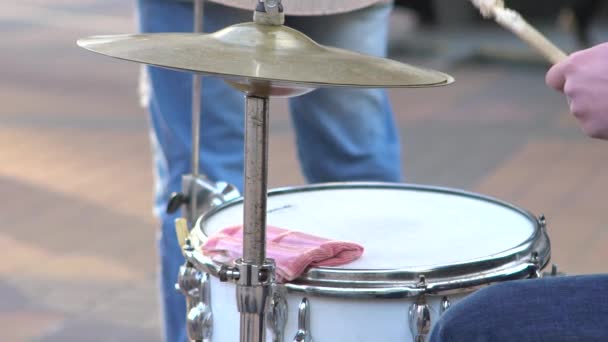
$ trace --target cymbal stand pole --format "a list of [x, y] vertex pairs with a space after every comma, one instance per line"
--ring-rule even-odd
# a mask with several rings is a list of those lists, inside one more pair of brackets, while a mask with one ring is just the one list
[[268, 156], [268, 136], [269, 98], [246, 96], [246, 106], [245, 153], [244, 206], [244, 234], [243, 261], [262, 265], [265, 259], [265, 248], [266, 244], [265, 237], [267, 194]]
[[[268, 175], [269, 98], [247, 94], [245, 104], [245, 141], [244, 200], [243, 257], [236, 261], [233, 269], [224, 269], [220, 279], [225, 281], [229, 279], [236, 282], [236, 293], [237, 307], [240, 314], [240, 342], [265, 342], [265, 307], [274, 283], [275, 267], [274, 261], [266, 258], [266, 222]], [[261, 25], [281, 25], [284, 21], [284, 16], [280, 0], [260, 0], [254, 12], [254, 21]]]
[[240, 342], [265, 342], [265, 309], [274, 281], [275, 268], [274, 261], [266, 258], [266, 218], [267, 198], [269, 97], [246, 96], [245, 120], [245, 159], [244, 200], [243, 257], [235, 261], [235, 267], [223, 266], [219, 273], [220, 281], [231, 281], [236, 283], [236, 295], [237, 307], [240, 314]]
[[[196, 180], [199, 175], [200, 141], [200, 129], [201, 109], [202, 101], [201, 96], [202, 80], [202, 76], [195, 74], [194, 73], [192, 83], [192, 167], [192, 178]], [[194, 33], [203, 33], [203, 9], [204, 7], [203, 0], [194, 0]], [[188, 204], [190, 208], [189, 212], [191, 216], [196, 215], [197, 203], [198, 197], [194, 190], [194, 185], [192, 185], [192, 189], [190, 189], [190, 203]], [[193, 224], [196, 218], [197, 217], [188, 217], [189, 221]]]
[[237, 283], [237, 301], [238, 309], [241, 314], [240, 331], [240, 342], [265, 342], [264, 308], [274, 280], [274, 263], [266, 258], [266, 218], [267, 196], [268, 158], [268, 142], [269, 98], [246, 96], [245, 125], [245, 164], [244, 199], [243, 258], [235, 262], [239, 275]]

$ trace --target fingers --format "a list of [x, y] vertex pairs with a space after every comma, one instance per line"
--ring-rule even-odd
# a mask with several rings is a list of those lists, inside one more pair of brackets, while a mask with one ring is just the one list
[[566, 81], [566, 71], [568, 63], [568, 60], [564, 61], [555, 65], [547, 72], [546, 77], [546, 84], [550, 87], [558, 91], [563, 92]]

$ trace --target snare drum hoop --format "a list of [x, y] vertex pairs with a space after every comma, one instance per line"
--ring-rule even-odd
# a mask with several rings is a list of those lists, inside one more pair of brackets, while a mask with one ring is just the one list
[[[534, 225], [534, 232], [528, 239], [517, 246], [487, 257], [434, 267], [415, 267], [403, 269], [343, 269], [332, 267], [318, 267], [310, 268], [299, 278], [283, 285], [288, 291], [301, 292], [313, 295], [347, 298], [397, 298], [412, 297], [424, 294], [440, 295], [467, 292], [492, 283], [533, 277], [548, 264], [550, 257], [550, 244], [544, 221], [538, 219], [530, 212], [498, 199], [470, 192], [450, 188], [420, 185], [366, 182], [349, 182], [345, 183], [328, 183], [304, 186], [281, 188], [269, 191], [268, 196], [314, 191], [357, 189], [377, 189], [419, 191], [455, 195], [489, 202], [507, 208], [524, 216]], [[193, 249], [185, 251], [186, 257], [196, 267], [217, 277], [222, 265], [214, 262], [200, 251], [208, 237], [204, 226], [210, 217], [225, 209], [242, 203], [244, 199], [240, 198], [215, 207], [201, 216], [190, 233], [190, 239]]]

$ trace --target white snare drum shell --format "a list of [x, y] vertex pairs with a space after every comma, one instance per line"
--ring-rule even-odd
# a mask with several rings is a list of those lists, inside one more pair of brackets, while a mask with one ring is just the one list
[[[414, 341], [414, 334], [409, 324], [410, 309], [416, 304], [428, 305], [432, 325], [441, 315], [444, 296], [453, 304], [478, 287], [494, 282], [528, 277], [548, 262], [550, 251], [548, 238], [538, 220], [526, 211], [490, 198], [454, 190], [428, 187], [370, 183], [345, 183], [278, 190], [269, 193], [267, 223], [285, 229], [301, 231], [330, 239], [350, 241], [363, 245], [366, 250], [359, 260], [345, 266], [312, 269], [295, 281], [284, 285], [289, 308], [284, 341], [292, 341], [298, 329], [298, 305], [305, 296], [310, 301], [310, 331], [315, 342], [356, 341]], [[235, 285], [211, 278], [211, 301], [214, 319], [213, 341], [237, 341], [239, 337], [239, 314], [237, 310]], [[206, 237], [226, 227], [242, 224], [243, 202], [236, 201], [225, 205], [203, 216], [191, 234], [195, 247], [200, 248]], [[422, 273], [426, 281], [421, 285], [418, 277]], [[269, 333], [266, 341], [273, 341]]]

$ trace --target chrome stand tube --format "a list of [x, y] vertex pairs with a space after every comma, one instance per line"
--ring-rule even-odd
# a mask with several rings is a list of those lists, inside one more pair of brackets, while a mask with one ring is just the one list
[[269, 98], [247, 96], [245, 110], [245, 162], [244, 197], [243, 259], [237, 261], [236, 266], [239, 276], [237, 283], [237, 297], [238, 309], [241, 315], [240, 322], [240, 342], [265, 342], [265, 321], [264, 308], [270, 292], [274, 270], [274, 264], [265, 258], [266, 250], [266, 217], [267, 195], [268, 159], [268, 140]]
[[[192, 81], [192, 131], [192, 160], [191, 171], [194, 179], [198, 178], [199, 172], [200, 144], [200, 123], [202, 111], [201, 109], [202, 103], [201, 95], [202, 85], [202, 77], [194, 73]], [[203, 9], [204, 5], [203, 0], [194, 0], [194, 33], [203, 33]], [[195, 212], [197, 207], [197, 196], [195, 195], [191, 197], [189, 205], [191, 213]], [[192, 225], [196, 217], [188, 217]], [[195, 193], [192, 190], [191, 193]]]
[[244, 229], [243, 262], [260, 265], [264, 263], [266, 242], [265, 238], [266, 228], [267, 185], [268, 167], [268, 133], [269, 99], [250, 96], [246, 96], [245, 139], [245, 166], [244, 189]]
[[[268, 174], [269, 98], [250, 95], [246, 95], [245, 113], [245, 142], [244, 153], [245, 157], [244, 184], [243, 243], [243, 257], [235, 262], [235, 267], [231, 269], [225, 268], [220, 271], [220, 281], [236, 281], [236, 298], [238, 310], [240, 314], [240, 342], [266, 342], [265, 308], [274, 282], [275, 266], [273, 260], [266, 259], [266, 219]], [[254, 14], [254, 21], [259, 24], [274, 25], [281, 25], [284, 20], [281, 5], [281, 0], [260, 0]]]

